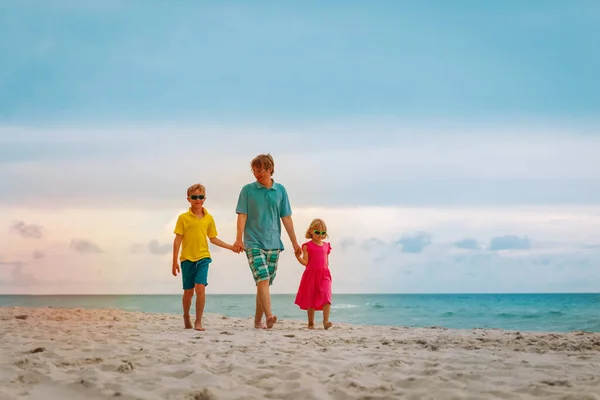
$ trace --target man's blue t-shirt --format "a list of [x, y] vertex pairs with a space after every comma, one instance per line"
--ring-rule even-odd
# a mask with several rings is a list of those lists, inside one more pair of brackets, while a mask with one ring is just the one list
[[254, 182], [244, 186], [240, 193], [236, 209], [236, 214], [247, 214], [247, 219], [244, 231], [244, 246], [246, 249], [251, 248], [257, 248], [267, 250], [278, 249], [283, 250], [284, 248], [281, 238], [281, 217], [291, 216], [292, 212], [287, 192], [284, 186], [274, 182], [270, 190], [258, 182]]

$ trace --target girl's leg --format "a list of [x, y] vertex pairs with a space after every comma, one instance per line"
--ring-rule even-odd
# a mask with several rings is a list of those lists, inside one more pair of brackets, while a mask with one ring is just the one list
[[315, 312], [314, 308], [309, 308], [308, 310], [307, 308], [308, 322], [308, 329], [314, 329], [314, 318]]
[[329, 329], [332, 325], [333, 324], [329, 321], [330, 309], [331, 305], [329, 304], [325, 304], [323, 307], [323, 324], [325, 329]]

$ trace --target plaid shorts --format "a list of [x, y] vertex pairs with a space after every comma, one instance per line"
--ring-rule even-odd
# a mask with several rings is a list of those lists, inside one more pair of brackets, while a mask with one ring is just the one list
[[281, 250], [277, 249], [270, 250], [266, 250], [255, 248], [251, 248], [245, 250], [249, 265], [254, 277], [255, 283], [265, 280], [269, 280], [269, 285], [272, 285], [276, 275], [278, 261]]

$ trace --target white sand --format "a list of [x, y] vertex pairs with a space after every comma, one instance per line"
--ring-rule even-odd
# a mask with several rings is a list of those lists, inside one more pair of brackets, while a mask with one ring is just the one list
[[0, 307], [0, 399], [101, 399], [108, 398], [135, 399], [395, 399], [600, 399], [600, 334], [579, 332], [565, 334], [543, 333], [521, 333], [498, 330], [448, 330], [440, 328], [421, 329], [394, 327], [369, 327], [338, 324], [328, 331], [304, 329], [304, 321], [280, 321], [272, 331], [254, 330], [251, 319], [238, 319], [209, 314], [205, 319], [206, 332], [184, 330], [182, 318], [176, 315], [137, 313], [108, 309], [101, 310]]

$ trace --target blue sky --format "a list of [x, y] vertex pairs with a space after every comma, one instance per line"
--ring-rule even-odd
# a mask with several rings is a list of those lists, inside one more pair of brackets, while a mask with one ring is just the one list
[[[531, 1], [527, 2], [435, 1], [223, 2], [181, 1], [176, 4], [154, 1], [53, 2], [27, 1], [0, 4], [0, 293], [179, 292], [179, 282], [169, 278], [173, 220], [187, 206], [182, 194], [189, 185], [200, 181], [208, 187], [207, 206], [217, 219], [221, 239], [232, 242], [235, 230], [234, 206], [241, 186], [252, 179], [247, 163], [257, 154], [271, 151], [276, 161], [275, 179], [287, 185], [299, 234], [315, 216], [327, 220], [332, 239], [336, 292], [431, 292], [600, 291], [600, 80], [596, 77], [600, 67], [600, 3], [589, 1]], [[253, 286], [245, 261], [236, 255], [215, 251], [214, 293], [252, 292]], [[301, 272], [292, 254], [284, 253], [277, 292], [294, 293]], [[232, 271], [248, 278], [231, 282]]]
[[600, 82], [595, 75], [600, 68], [600, 53], [596, 38], [600, 32], [600, 10], [594, 1], [462, 2], [431, 1], [229, 2], [182, 1], [176, 5], [154, 1], [102, 2], [42, 1], [4, 2], [0, 7], [0, 89], [0, 120], [9, 123], [38, 123], [74, 120], [113, 122], [117, 120], [240, 120], [340, 118], [363, 116], [414, 118], [448, 118], [466, 120], [575, 120], [596, 117], [600, 104]]

